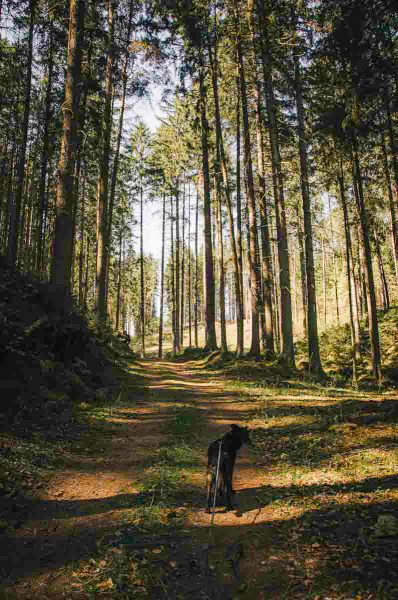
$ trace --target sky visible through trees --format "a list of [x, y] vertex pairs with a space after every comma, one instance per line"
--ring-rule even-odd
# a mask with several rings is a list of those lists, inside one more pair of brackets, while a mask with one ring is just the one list
[[51, 283], [68, 304], [71, 300], [100, 323], [134, 334], [136, 346], [144, 356], [148, 340], [167, 338], [173, 353], [198, 344], [206, 349], [277, 358], [291, 367], [297, 363], [297, 343], [303, 343], [308, 357], [306, 369], [323, 378], [319, 333], [334, 325], [346, 325], [351, 332], [350, 371], [355, 382], [359, 365], [369, 360], [373, 378], [382, 379], [382, 352], [378, 320], [396, 301], [398, 291], [397, 16], [393, 1], [306, 0], [230, 0], [208, 4], [200, 0], [142, 1], [122, 0], [51, 2], [3, 0], [0, 4], [1, 47], [0, 218], [1, 251], [12, 265]]
[[[394, 0], [0, 0], [0, 387], [3, 433], [0, 442], [0, 551], [0, 597], [48, 597], [259, 598], [398, 598], [397, 546], [398, 224], [398, 9]], [[233, 424], [248, 426], [252, 444], [235, 473], [237, 509], [205, 515], [205, 457], [209, 443]]]

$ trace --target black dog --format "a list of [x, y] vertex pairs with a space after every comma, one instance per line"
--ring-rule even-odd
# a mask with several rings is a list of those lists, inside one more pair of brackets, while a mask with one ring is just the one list
[[214, 488], [216, 480], [216, 476], [218, 460], [221, 445], [221, 450], [217, 491], [221, 496], [226, 493], [226, 506], [227, 510], [232, 510], [232, 494], [234, 493], [232, 484], [233, 474], [237, 452], [243, 444], [251, 444], [248, 429], [232, 423], [231, 431], [211, 443], [208, 449], [207, 484], [207, 507], [206, 512], [210, 512], [211, 500], [215, 492]]

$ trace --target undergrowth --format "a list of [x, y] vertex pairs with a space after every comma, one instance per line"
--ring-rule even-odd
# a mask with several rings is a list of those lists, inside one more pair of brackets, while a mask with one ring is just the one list
[[[329, 378], [337, 382], [351, 381], [352, 377], [352, 358], [350, 329], [348, 324], [331, 327], [319, 335], [319, 342], [322, 364]], [[378, 315], [384, 382], [385, 386], [398, 385], [398, 307], [393, 307], [386, 312], [380, 311]], [[364, 320], [361, 324], [361, 356], [357, 362], [359, 384], [365, 387], [372, 383], [370, 355], [370, 341], [366, 324]], [[308, 360], [306, 340], [301, 340], [296, 343], [296, 352], [297, 364], [304, 363]]]
[[20, 524], [18, 510], [23, 510], [28, 502], [36, 495], [45, 484], [46, 479], [56, 464], [59, 457], [55, 448], [40, 440], [23, 440], [10, 437], [1, 439], [0, 456], [0, 497], [2, 501], [0, 508], [0, 534], [10, 529], [18, 528]]
[[[243, 512], [250, 504], [250, 495], [254, 496], [266, 515], [269, 527], [247, 529], [246, 535], [253, 545], [249, 544], [245, 573], [253, 583], [244, 598], [257, 597], [300, 598], [344, 600], [348, 598], [387, 600], [398, 596], [398, 578], [390, 572], [398, 554], [398, 517], [396, 483], [398, 468], [398, 403], [395, 391], [380, 392], [325, 386], [291, 377], [286, 385], [276, 385], [267, 379], [256, 381], [242, 377], [239, 381], [228, 380], [225, 384], [226, 390], [238, 396], [237, 403], [244, 401], [246, 420], [254, 440], [259, 484], [241, 498]], [[272, 545], [271, 550], [267, 529], [272, 531]]]

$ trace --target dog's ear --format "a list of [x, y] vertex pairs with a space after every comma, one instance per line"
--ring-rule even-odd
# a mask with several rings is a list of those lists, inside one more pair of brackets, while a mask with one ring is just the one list
[[235, 424], [231, 424], [231, 427], [232, 431], [236, 431], [235, 432], [239, 430], [240, 430], [240, 429], [239, 425]]

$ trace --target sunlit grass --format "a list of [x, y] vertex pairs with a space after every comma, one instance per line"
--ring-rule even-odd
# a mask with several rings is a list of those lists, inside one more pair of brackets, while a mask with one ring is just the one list
[[[164, 427], [165, 439], [156, 451], [149, 465], [143, 463], [138, 481], [132, 487], [131, 506], [124, 514], [125, 526], [114, 538], [102, 540], [96, 558], [81, 564], [79, 569], [74, 572], [76, 588], [92, 598], [104, 595], [108, 598], [152, 597], [153, 590], [159, 585], [164, 587], [163, 578], [167, 579], [164, 560], [169, 551], [160, 543], [156, 544], [157, 536], [171, 532], [177, 535], [185, 524], [188, 506], [192, 504], [192, 496], [198, 493], [198, 486], [202, 486], [201, 450], [198, 444], [203, 427], [203, 417], [200, 411], [187, 404], [177, 405], [171, 402], [169, 409], [171, 414]], [[143, 554], [130, 549], [142, 536], [150, 534], [154, 547], [146, 548]], [[113, 413], [102, 412], [100, 417], [112, 419]]]
[[[382, 545], [375, 532], [379, 515], [386, 515], [398, 501], [393, 478], [398, 474], [397, 425], [383, 406], [384, 399], [396, 399], [395, 393], [368, 392], [322, 385], [293, 378], [263, 377], [264, 367], [252, 367], [261, 376], [256, 380], [249, 365], [237, 381], [232, 366], [224, 370], [222, 365], [209, 372], [205, 360], [184, 364], [184, 372], [194, 372], [199, 376], [198, 383], [216, 388], [229, 406], [218, 410], [219, 424], [235, 413], [251, 429], [254, 446], [245, 465], [241, 465], [245, 489], [238, 490], [237, 501], [249, 506], [240, 519], [233, 513], [218, 513], [212, 533], [211, 563], [221, 578], [227, 570], [225, 552], [232, 540], [242, 541], [245, 551], [241, 566], [241, 581], [247, 585], [239, 591], [239, 598], [284, 598], [345, 600], [351, 597], [372, 600], [393, 598], [397, 588], [381, 575], [383, 563], [389, 567], [394, 557], [390, 551], [394, 546], [392, 538]], [[159, 382], [158, 390], [164, 388], [167, 394], [148, 403], [146, 411], [155, 417], [160, 408], [168, 414], [160, 426], [164, 436], [163, 441], [142, 464], [131, 495], [131, 507], [125, 511], [126, 532], [112, 542], [114, 551], [106, 540], [100, 549], [102, 563], [88, 568], [89, 577], [80, 572], [77, 578], [81, 586], [94, 597], [102, 595], [111, 598], [151, 595], [161, 579], [167, 592], [167, 572], [163, 569], [169, 558], [168, 551], [161, 543], [138, 558], [134, 553], [126, 551], [129, 542], [147, 534], [156, 544], [157, 537], [168, 531], [177, 541], [183, 530], [192, 537], [192, 543], [209, 544], [209, 518], [201, 512], [204, 496], [204, 458], [209, 432], [209, 414], [200, 408], [200, 403], [180, 389], [197, 385], [188, 378], [182, 387], [180, 378], [171, 376]], [[106, 423], [113, 423], [117, 417], [106, 409], [97, 416]], [[166, 557], [161, 566], [154, 567], [157, 557]], [[374, 582], [365, 578], [372, 570]]]

